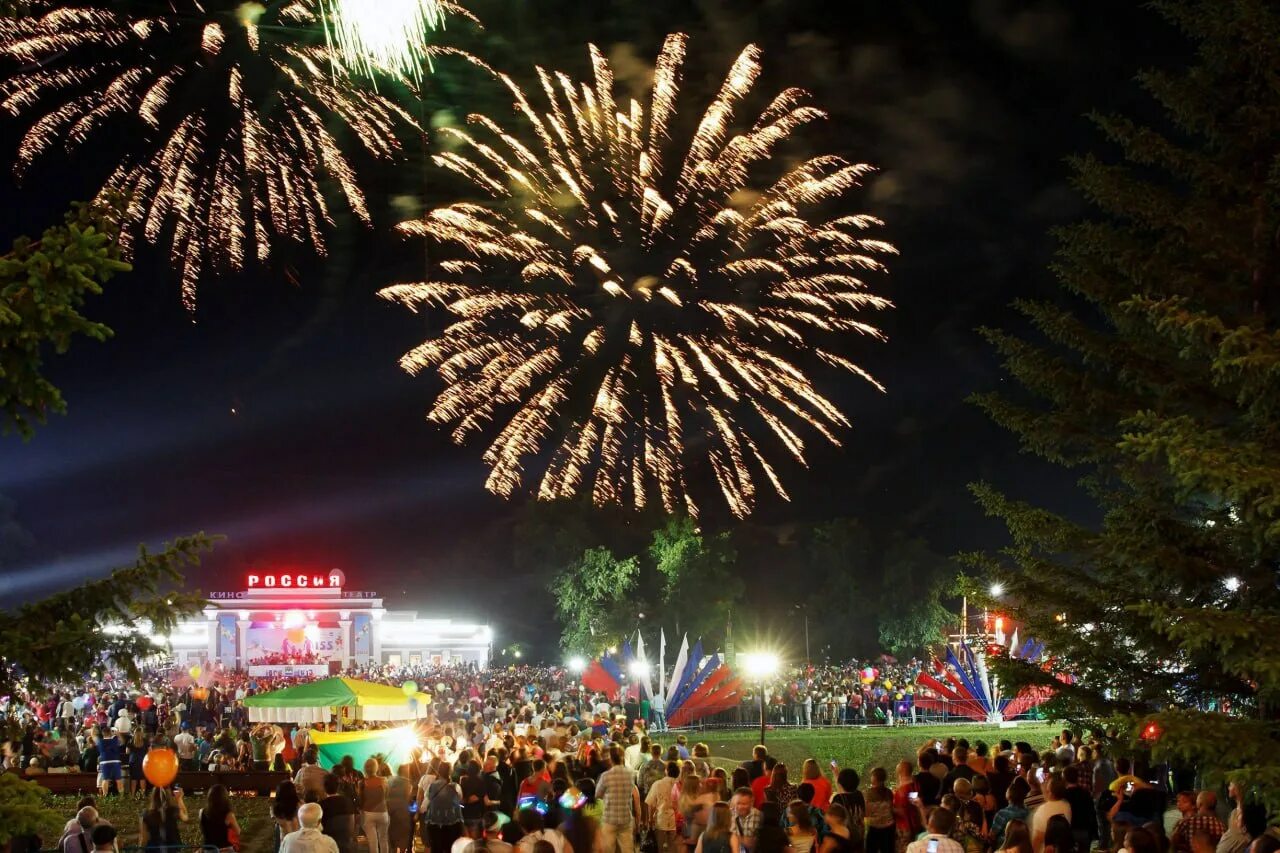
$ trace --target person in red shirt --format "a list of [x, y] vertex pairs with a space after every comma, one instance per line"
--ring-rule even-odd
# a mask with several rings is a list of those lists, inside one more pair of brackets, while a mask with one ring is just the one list
[[777, 759], [774, 756], [770, 755], [765, 757], [764, 762], [765, 773], [751, 781], [751, 788], [753, 795], [755, 808], [759, 809], [765, 803], [765, 790], [771, 782], [773, 770], [777, 763]]
[[542, 759], [535, 759], [532, 763], [532, 773], [521, 782], [518, 793], [519, 798], [531, 796], [540, 799], [546, 799], [547, 795], [551, 789], [551, 778]]
[[[820, 767], [815, 759], [811, 758], [805, 760], [802, 771], [803, 781], [812, 785], [814, 789], [814, 795], [811, 805], [824, 812], [829, 804], [832, 791], [831, 783], [823, 774]], [[836, 765], [833, 761], [833, 771]]]

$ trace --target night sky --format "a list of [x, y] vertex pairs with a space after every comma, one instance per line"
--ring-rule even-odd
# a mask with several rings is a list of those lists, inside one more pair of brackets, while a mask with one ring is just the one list
[[[799, 137], [814, 151], [831, 150], [877, 164], [882, 171], [851, 197], [850, 207], [879, 215], [901, 253], [876, 287], [899, 306], [881, 320], [891, 340], [858, 347], [854, 355], [890, 389], [885, 397], [850, 380], [831, 390], [855, 420], [843, 450], [812, 445], [810, 470], [783, 470], [795, 502], [763, 501], [757, 522], [774, 525], [846, 514], [925, 537], [942, 553], [1001, 543], [1001, 530], [983, 518], [964, 489], [974, 479], [991, 479], [1010, 491], [1072, 507], [1071, 477], [1017, 453], [1014, 443], [963, 399], [1002, 381], [996, 362], [974, 330], [979, 324], [1016, 325], [1011, 299], [1052, 295], [1050, 227], [1082, 216], [1086, 209], [1068, 185], [1067, 155], [1090, 150], [1110, 154], [1088, 124], [1087, 111], [1151, 110], [1132, 77], [1140, 67], [1177, 62], [1181, 42], [1155, 14], [1125, 2], [962, 0], [950, 3], [807, 0], [485, 3], [468, 4], [487, 24], [481, 36], [451, 30], [449, 36], [526, 82], [536, 61], [583, 76], [587, 41], [595, 41], [614, 59], [621, 87], [641, 80], [668, 29], [692, 37], [681, 104], [686, 114], [701, 110], [743, 43], [756, 40], [764, 49], [765, 72], [756, 89], [755, 111], [782, 85], [803, 85], [833, 117]], [[426, 320], [376, 297], [379, 286], [420, 275], [423, 249], [389, 233], [407, 199], [422, 193], [421, 152], [411, 144], [407, 162], [390, 169], [356, 160], [377, 219], [374, 229], [348, 222], [332, 235], [332, 253], [321, 263], [298, 251], [240, 275], [205, 279], [195, 322], [180, 307], [178, 282], [159, 252], [142, 251], [133, 274], [116, 278], [88, 312], [116, 330], [108, 344], [81, 341], [48, 367], [70, 407], [28, 442], [11, 435], [0, 442], [0, 601], [11, 603], [74, 584], [130, 559], [140, 541], [154, 544], [197, 529], [229, 537], [191, 580], [205, 590], [233, 588], [246, 567], [341, 567], [352, 585], [437, 615], [483, 615], [486, 592], [507, 577], [511, 562], [487, 543], [520, 509], [484, 492], [483, 443], [456, 448], [423, 417], [438, 386], [400, 372], [395, 359], [424, 337]], [[57, 219], [67, 202], [91, 195], [107, 164], [89, 152], [69, 158], [57, 152], [20, 187], [5, 173], [0, 238], [38, 231]], [[503, 120], [509, 105], [497, 86], [446, 66], [438, 69], [427, 107], [439, 118], [480, 109]], [[432, 168], [425, 175], [429, 204], [450, 201], [458, 185]], [[0, 152], [11, 161], [17, 126], [0, 123]]]

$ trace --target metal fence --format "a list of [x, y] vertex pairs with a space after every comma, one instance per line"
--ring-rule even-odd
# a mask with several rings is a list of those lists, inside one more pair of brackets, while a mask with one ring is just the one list
[[[849, 708], [814, 708], [807, 711], [803, 705], [796, 704], [766, 705], [765, 712], [765, 725], [772, 728], [854, 728], [923, 725], [967, 724], [972, 725], [982, 722], [962, 715], [913, 707], [909, 714], [898, 716], [888, 715], [878, 708], [856, 710]], [[735, 708], [697, 720], [679, 728], [692, 730], [745, 728], [760, 727], [760, 713], [758, 705], [743, 704]], [[1006, 718], [1007, 722], [1027, 722], [1042, 719], [1034, 709], [1028, 713]]]

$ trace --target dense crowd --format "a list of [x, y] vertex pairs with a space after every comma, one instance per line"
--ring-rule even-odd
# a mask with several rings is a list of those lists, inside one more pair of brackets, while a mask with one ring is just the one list
[[[1092, 849], [1153, 853], [1272, 853], [1280, 848], [1280, 837], [1267, 830], [1266, 812], [1233, 785], [1224, 804], [1213, 791], [1180, 791], [1171, 798], [1173, 779], [1167, 771], [1111, 755], [1067, 730], [1039, 750], [1024, 742], [972, 743], [954, 738], [923, 743], [912, 761], [872, 769], [864, 781], [854, 769], [810, 760], [791, 768], [760, 746], [742, 763], [712, 756], [707, 746], [681, 735], [661, 741], [639, 721], [594, 713], [583, 719], [565, 719], [526, 702], [501, 721], [487, 722], [482, 715], [422, 726], [422, 747], [396, 768], [375, 755], [358, 767], [349, 757], [327, 770], [320, 766], [306, 727], [283, 731], [262, 725], [248, 732], [256, 760], [290, 772], [274, 793], [273, 811], [280, 853], [354, 853], [361, 841], [370, 853], [410, 853], [417, 842], [436, 853], [636, 853], [765, 853], [1086, 853]], [[216, 785], [199, 816], [188, 815], [180, 794], [151, 789], [138, 826], [143, 845], [156, 849], [178, 837], [180, 823], [197, 819], [206, 844], [233, 849], [239, 829], [231, 800]], [[86, 853], [115, 830], [101, 827], [91, 802], [69, 821], [63, 853]], [[1165, 814], [1171, 799], [1178, 812], [1166, 834]]]

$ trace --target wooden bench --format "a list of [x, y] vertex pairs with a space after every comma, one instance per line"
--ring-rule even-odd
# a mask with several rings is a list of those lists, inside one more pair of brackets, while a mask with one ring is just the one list
[[[214, 784], [222, 784], [231, 792], [253, 792], [261, 796], [272, 794], [280, 782], [292, 779], [289, 773], [276, 771], [180, 771], [174, 783], [189, 792], [205, 791]], [[40, 785], [55, 794], [92, 794], [97, 792], [97, 776], [92, 773], [77, 772], [36, 774], [23, 777]]]

